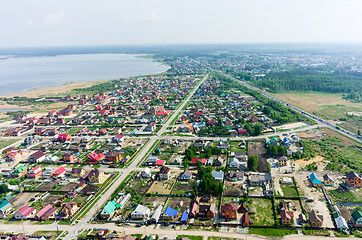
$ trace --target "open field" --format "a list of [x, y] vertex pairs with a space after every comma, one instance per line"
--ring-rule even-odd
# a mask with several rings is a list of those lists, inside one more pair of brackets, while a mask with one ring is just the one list
[[329, 137], [337, 137], [343, 141], [340, 143], [346, 146], [352, 146], [360, 143], [351, 139], [331, 129], [327, 128], [322, 128], [322, 131]]
[[358, 128], [362, 128], [362, 123], [359, 119], [361, 117], [356, 115], [353, 117], [346, 117], [346, 115], [351, 113], [357, 112], [357, 113], [362, 111], [362, 103], [354, 103], [343, 99], [342, 94], [325, 93], [313, 92], [287, 92], [289, 93], [284, 93], [272, 94], [276, 97], [304, 110], [328, 120], [333, 120], [338, 121], [340, 125], [348, 130], [352, 131], [357, 133]]
[[271, 226], [275, 224], [273, 214], [272, 202], [268, 199], [258, 198], [254, 198], [253, 197], [251, 206], [252, 210], [255, 214], [251, 215], [251, 216], [254, 220], [254, 225], [256, 225]]
[[265, 172], [267, 171], [267, 161], [266, 150], [264, 144], [264, 142], [250, 142], [248, 146], [248, 155], [251, 156], [258, 156], [258, 171]]
[[169, 180], [161, 181], [154, 181], [152, 185], [148, 191], [147, 193], [156, 194], [170, 194], [174, 184], [175, 184], [176, 180], [177, 179], [167, 179]]
[[12, 207], [15, 209], [19, 209], [26, 205], [29, 200], [37, 195], [39, 193], [33, 192], [25, 192], [18, 195], [12, 199], [11, 198]]
[[21, 139], [1, 139], [0, 142], [0, 149], [6, 148], [8, 146], [20, 140]]

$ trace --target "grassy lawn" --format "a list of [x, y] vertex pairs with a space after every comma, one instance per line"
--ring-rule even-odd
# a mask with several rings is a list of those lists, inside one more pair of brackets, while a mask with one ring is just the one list
[[82, 127], [72, 127], [67, 133], [67, 134], [71, 134], [70, 135], [75, 133], [83, 129]]
[[0, 149], [5, 148], [10, 145], [20, 140], [21, 139], [3, 139], [1, 140], [0, 141]]
[[177, 239], [183, 238], [181, 237], [186, 237], [192, 240], [203, 240], [203, 236], [199, 236], [187, 235], [179, 235], [178, 234]]
[[283, 195], [287, 197], [297, 197], [299, 196], [296, 190], [293, 186], [282, 184], [280, 186], [283, 192]]
[[347, 191], [345, 191], [341, 189], [336, 189], [338, 190], [330, 190], [329, 193], [331, 197], [332, 197], [334, 201], [341, 202], [346, 201], [351, 202], [362, 203], [362, 189], [358, 189]]
[[298, 234], [298, 231], [294, 229], [282, 229], [264, 228], [249, 228], [249, 234], [253, 234], [265, 236], [282, 236], [294, 234]]
[[338, 237], [349, 237], [349, 234], [345, 234], [341, 232], [334, 231], [335, 236]]
[[267, 199], [257, 198], [253, 198], [251, 206], [252, 206], [252, 210], [256, 213], [250, 216], [254, 219], [254, 225], [271, 226], [275, 225], [273, 214], [272, 204], [271, 200]]
[[308, 235], [321, 236], [330, 236], [330, 232], [326, 230], [318, 229], [308, 229], [310, 230], [303, 229], [302, 231], [304, 235]]

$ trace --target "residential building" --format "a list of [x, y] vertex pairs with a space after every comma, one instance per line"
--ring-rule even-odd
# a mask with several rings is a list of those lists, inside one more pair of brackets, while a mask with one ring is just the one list
[[58, 211], [57, 208], [56, 208], [49, 204], [50, 205], [48, 205], [42, 209], [35, 215], [35, 219], [38, 220], [48, 220], [49, 218], [53, 218], [54, 216], [57, 212]]
[[151, 222], [156, 223], [158, 222], [161, 215], [163, 206], [160, 204], [153, 213], [150, 219]]
[[163, 215], [163, 220], [171, 220], [175, 219], [179, 217], [179, 211], [168, 206], [165, 211]]
[[223, 205], [220, 210], [221, 214], [221, 217], [227, 219], [237, 219], [237, 204], [235, 203], [228, 203], [224, 205]]
[[67, 153], [63, 154], [62, 158], [63, 162], [70, 163], [72, 163], [76, 161], [76, 158], [74, 154], [70, 152], [65, 152]]
[[36, 166], [30, 170], [26, 176], [28, 177], [26, 178], [39, 178], [37, 177], [41, 176], [42, 172], [42, 169], [38, 166]]
[[119, 162], [122, 158], [122, 153], [123, 152], [114, 150], [110, 152], [106, 155], [106, 161], [109, 162], [115, 162], [115, 163]]
[[212, 171], [212, 176], [218, 181], [223, 181], [224, 175], [223, 171], [221, 170], [219, 171]]
[[202, 218], [213, 219], [215, 216], [216, 211], [216, 207], [214, 203], [209, 204], [211, 205], [200, 205], [199, 208], [199, 217]]
[[285, 209], [284, 209], [280, 211], [281, 218], [281, 222], [283, 226], [284, 225], [288, 226], [292, 224], [294, 220], [294, 215], [293, 211], [289, 211]]
[[18, 164], [10, 174], [10, 177], [15, 178], [19, 178], [27, 174], [27, 169], [23, 164], [19, 164], [19, 166]]
[[309, 178], [313, 186], [321, 186], [322, 182], [321, 181], [317, 176], [315, 173], [313, 173], [309, 175]]
[[101, 217], [99, 218], [107, 219], [113, 216], [115, 212], [116, 208], [116, 203], [113, 199], [112, 201], [108, 201], [104, 208], [102, 210], [99, 216]]
[[79, 177], [83, 176], [86, 172], [85, 169], [81, 168], [72, 168], [71, 175], [74, 177]]
[[327, 174], [326, 173], [323, 177], [323, 181], [325, 186], [334, 186], [334, 182], [335, 183], [333, 179]]
[[94, 169], [90, 171], [87, 177], [88, 182], [93, 183], [103, 183], [104, 181], [107, 177], [104, 172], [97, 169], [98, 170], [94, 170]]
[[351, 217], [351, 222], [354, 227], [362, 227], [362, 211], [357, 209], [351, 214], [352, 219]]
[[180, 176], [180, 180], [186, 180], [186, 181], [191, 179], [192, 177], [192, 173], [188, 170], [184, 170], [184, 172], [182, 172]]
[[150, 209], [147, 207], [140, 204], [139, 203], [131, 214], [131, 218], [134, 219], [145, 219], [149, 217], [150, 213]]
[[352, 171], [348, 173], [346, 177], [346, 181], [349, 186], [350, 187], [354, 187], [358, 188], [362, 187], [362, 176], [360, 175], [359, 175], [353, 171]]
[[162, 167], [160, 171], [158, 176], [159, 180], [167, 180], [169, 178], [170, 174], [170, 168], [163, 166], [165, 167]]
[[315, 210], [312, 210], [309, 214], [309, 222], [312, 227], [321, 227], [323, 223], [323, 215], [318, 214]]
[[64, 167], [61, 167], [59, 168], [52, 173], [52, 177], [57, 178], [59, 178], [65, 175], [66, 171]]
[[20, 210], [15, 213], [14, 218], [18, 220], [23, 220], [31, 217], [36, 213], [36, 209], [34, 208], [32, 208], [28, 206], [25, 206], [20, 209]]
[[38, 151], [34, 153], [29, 156], [28, 162], [31, 163], [38, 163], [44, 160], [45, 158], [45, 156], [43, 152], [39, 151]]
[[278, 166], [280, 167], [287, 166], [287, 157], [283, 156], [282, 156], [278, 158]]
[[250, 218], [248, 213], [246, 211], [241, 218], [241, 222], [243, 227], [249, 227], [250, 223]]
[[2, 216], [6, 215], [6, 214], [10, 209], [13, 206], [6, 200], [4, 199], [0, 201], [0, 215]]
[[79, 207], [78, 207], [77, 203], [76, 203], [72, 200], [63, 205], [62, 210], [61, 208], [61, 212], [62, 216], [66, 217], [71, 216], [77, 211]]

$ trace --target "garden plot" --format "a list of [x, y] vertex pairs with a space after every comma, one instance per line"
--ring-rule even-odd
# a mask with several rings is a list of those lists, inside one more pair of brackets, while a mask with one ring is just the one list
[[172, 194], [186, 195], [191, 194], [191, 193], [194, 189], [194, 180], [190, 180], [188, 181], [178, 181], [175, 185], [174, 190], [173, 188]]
[[48, 205], [49, 204], [55, 205], [53, 204], [60, 200], [62, 200], [65, 196], [65, 195], [49, 194], [48, 196], [44, 198], [43, 203], [44, 206]]
[[151, 197], [144, 197], [142, 200], [144, 203], [146, 205], [152, 209], [156, 208], [157, 206], [161, 204], [164, 205], [167, 198], [168, 197], [153, 196], [149, 196]]
[[152, 181], [151, 179], [132, 179], [127, 185], [125, 189], [133, 189], [138, 193], [143, 195], [146, 192], [150, 185]]
[[231, 182], [229, 181], [224, 181], [224, 191], [225, 189], [224, 195], [231, 196], [240, 196], [244, 195], [244, 191], [247, 189], [243, 190], [243, 187], [244, 181]]
[[59, 181], [53, 181], [48, 183], [43, 183], [40, 185], [39, 186], [37, 189], [37, 191], [44, 192], [51, 191], [56, 184], [57, 186]]
[[190, 208], [191, 200], [190, 198], [183, 198], [173, 197], [175, 198], [170, 198], [169, 203], [168, 201], [168, 206], [174, 209], [176, 209], [180, 211], [180, 217], [182, 212]]
[[172, 178], [167, 180], [161, 181], [154, 181], [152, 185], [148, 191], [147, 193], [154, 194], [163, 194], [167, 195], [170, 194], [173, 187], [176, 182], [176, 179], [174, 178]]
[[34, 192], [24, 192], [17, 195], [10, 200], [11, 205], [12, 203], [12, 208], [17, 209], [19, 209], [26, 205], [29, 201], [31, 199], [35, 197], [35, 196], [40, 193]]
[[266, 150], [264, 144], [264, 142], [249, 142], [248, 147], [248, 155], [251, 156], [258, 156], [258, 169], [256, 170], [263, 172], [267, 172], [267, 157]]
[[273, 214], [273, 210], [272, 203], [270, 199], [258, 198], [253, 198], [252, 200], [252, 204], [247, 205], [250, 206], [252, 210], [252, 213], [250, 217], [253, 218], [253, 225], [266, 226], [271, 226], [275, 224]]

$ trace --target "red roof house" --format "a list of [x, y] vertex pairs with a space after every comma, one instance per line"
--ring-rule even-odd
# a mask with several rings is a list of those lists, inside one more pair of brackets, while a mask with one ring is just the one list
[[105, 157], [103, 153], [98, 154], [94, 152], [90, 153], [87, 157], [87, 161], [90, 162], [96, 163], [101, 160]]
[[52, 176], [57, 177], [63, 176], [64, 175], [66, 171], [64, 167], [61, 167], [59, 168], [53, 172]]
[[70, 141], [71, 139], [71, 135], [67, 134], [60, 134], [58, 137], [58, 141], [65, 142], [66, 141]]
[[42, 173], [42, 169], [38, 166], [35, 167], [29, 171], [27, 175], [25, 176], [28, 178], [35, 178], [39, 177]]

